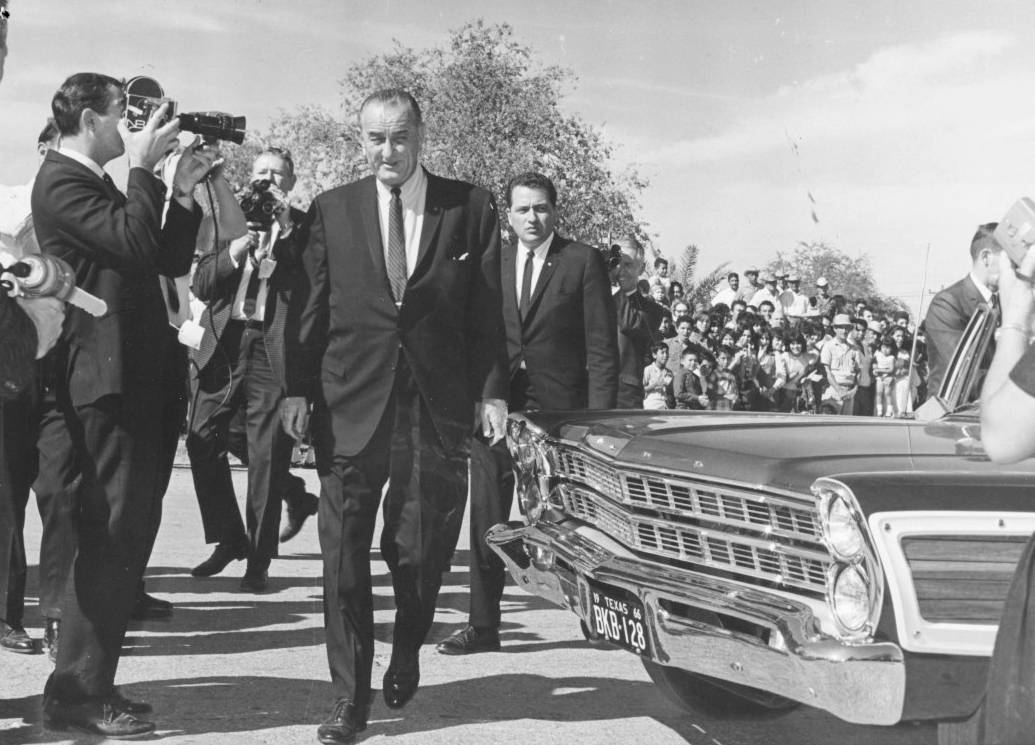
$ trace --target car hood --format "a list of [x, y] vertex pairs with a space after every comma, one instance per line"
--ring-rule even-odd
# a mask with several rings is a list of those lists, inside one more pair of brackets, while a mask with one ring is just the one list
[[528, 417], [554, 436], [580, 442], [627, 465], [678, 471], [805, 491], [817, 477], [853, 473], [994, 470], [979, 445], [977, 420], [974, 416], [948, 417], [934, 422], [858, 417], [739, 413], [679, 412], [541, 412]]

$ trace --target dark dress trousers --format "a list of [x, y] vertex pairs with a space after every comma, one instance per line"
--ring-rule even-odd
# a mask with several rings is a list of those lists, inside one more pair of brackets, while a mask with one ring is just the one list
[[[235, 268], [227, 245], [202, 257], [193, 275], [193, 293], [208, 306], [200, 320], [205, 332], [201, 349], [193, 352], [196, 374], [193, 384], [194, 400], [187, 445], [207, 543], [250, 541], [252, 559], [262, 570], [277, 553], [282, 494], [289, 473], [292, 442], [280, 425], [278, 408], [285, 390], [284, 331], [292, 293], [300, 273], [300, 250], [304, 243], [303, 228], [297, 226], [288, 236], [276, 239], [271, 251], [276, 266], [268, 280], [263, 322], [232, 321], [231, 310], [248, 257]], [[244, 426], [248, 475], [246, 520], [241, 520], [226, 454], [231, 451], [230, 425], [240, 411]], [[301, 227], [305, 215], [292, 209], [292, 221]]]
[[429, 175], [417, 259], [398, 307], [391, 293], [381, 237], [375, 180], [370, 177], [319, 195], [307, 215], [308, 239], [303, 255], [305, 294], [289, 315], [286, 340], [288, 395], [308, 395], [313, 402], [312, 432], [321, 482], [319, 533], [324, 562], [324, 602], [328, 657], [335, 696], [353, 699], [361, 707], [369, 702], [374, 633], [369, 552], [383, 487], [387, 481], [381, 551], [391, 571], [396, 605], [392, 653], [416, 654], [430, 629], [443, 568], [454, 548], [466, 496], [467, 445], [472, 431], [475, 401], [483, 397], [505, 398], [499, 374], [505, 364], [500, 304], [499, 227], [497, 211], [489, 194], [477, 186]]
[[83, 165], [58, 152], [49, 151], [39, 171], [32, 192], [32, 210], [40, 250], [64, 258], [74, 269], [78, 286], [107, 301], [108, 312], [98, 319], [70, 306], [63, 335], [55, 352], [62, 365], [56, 374], [60, 412], [80, 468], [78, 550], [62, 604], [62, 636], [55, 670], [48, 684], [48, 695], [71, 703], [110, 695], [125, 631], [154, 537], [160, 464], [162, 386], [165, 368], [173, 363], [165, 332], [168, 322], [158, 276], [180, 276], [189, 271], [201, 210], [188, 211], [172, 201], [162, 228], [164, 185], [141, 167], [130, 169], [126, 196]]
[[936, 395], [956, 347], [973, 313], [985, 300], [971, 276], [967, 276], [937, 293], [931, 302], [925, 320], [925, 335], [930, 363], [928, 381], [928, 395]]
[[[509, 384], [508, 406], [511, 411], [526, 409], [610, 409], [616, 406], [619, 376], [617, 317], [608, 274], [598, 250], [555, 235], [532, 293], [528, 311], [524, 318], [520, 316], [516, 280], [516, 246], [511, 246], [503, 253], [502, 276], [504, 319], [507, 332]], [[470, 623], [476, 627], [495, 628], [500, 624], [500, 605], [506, 572], [500, 559], [485, 545], [484, 534], [493, 524], [508, 519], [512, 505], [514, 480], [510, 457], [503, 440], [490, 447], [478, 441], [471, 448], [471, 486]]]

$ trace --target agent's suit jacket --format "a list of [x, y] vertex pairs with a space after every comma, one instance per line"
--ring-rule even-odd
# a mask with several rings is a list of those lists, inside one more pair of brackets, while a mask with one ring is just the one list
[[31, 202], [36, 234], [42, 252], [61, 257], [72, 266], [79, 287], [107, 301], [107, 314], [97, 319], [74, 306], [68, 306], [62, 341], [57, 351], [67, 354], [67, 380], [73, 406], [87, 405], [108, 394], [122, 394], [131, 383], [135, 390], [160, 387], [166, 356], [166, 311], [159, 284], [159, 274], [174, 278], [189, 272], [201, 210], [189, 211], [172, 201], [161, 230], [165, 188], [160, 180], [140, 167], [130, 169], [126, 195], [101, 179], [86, 166], [54, 150], [48, 152], [34, 182]]
[[642, 408], [644, 396], [643, 381], [643, 370], [648, 361], [650, 346], [661, 337], [647, 301], [637, 290], [631, 295], [621, 292], [614, 296], [617, 314], [617, 340], [619, 359], [619, 380], [616, 406], [623, 409]]
[[618, 351], [616, 313], [608, 275], [602, 258], [596, 249], [555, 234], [531, 297], [527, 316], [523, 319], [519, 315], [516, 276], [517, 243], [503, 252], [502, 276], [509, 371], [508, 380], [512, 380], [524, 360], [536, 401], [541, 407], [549, 409], [607, 409], [615, 407], [618, 383]]
[[929, 358], [929, 368], [928, 387], [929, 395], [936, 395], [956, 347], [970, 318], [979, 305], [986, 302], [972, 278], [969, 275], [936, 294], [931, 303], [925, 321], [925, 335]]
[[307, 215], [308, 240], [302, 254], [302, 287], [289, 315], [286, 334], [288, 396], [306, 395], [331, 413], [334, 454], [348, 456], [358, 454], [371, 438], [392, 392], [398, 362], [404, 357], [445, 448], [457, 449], [472, 433], [475, 400], [506, 397], [501, 377], [489, 372], [506, 369], [500, 301], [500, 233], [497, 210], [489, 192], [470, 184], [428, 175], [425, 210], [416, 266], [408, 281], [401, 307], [395, 305], [388, 282], [381, 236], [375, 180], [372, 176], [319, 195]]
[[[279, 225], [274, 222], [272, 255], [277, 265], [268, 281], [263, 331], [266, 352], [280, 385], [285, 388], [284, 332], [290, 302], [301, 271], [301, 249], [305, 244], [304, 213], [292, 207], [291, 214], [295, 229], [286, 237], [279, 237]], [[198, 321], [205, 330], [200, 349], [192, 351], [192, 358], [198, 371], [203, 371], [212, 359], [218, 343], [231, 317], [232, 306], [244, 268], [244, 260], [235, 268], [227, 245], [201, 257], [193, 274], [192, 289], [194, 295], [208, 306]]]

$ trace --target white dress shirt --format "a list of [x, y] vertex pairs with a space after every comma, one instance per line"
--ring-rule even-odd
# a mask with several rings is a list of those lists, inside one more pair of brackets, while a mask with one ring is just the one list
[[[251, 316], [246, 315], [245, 306], [248, 285], [253, 272], [259, 271], [259, 264], [249, 256], [244, 259], [244, 267], [231, 308], [231, 318], [235, 320], [243, 320], [264, 321], [265, 312], [268, 294], [268, 278], [260, 279], [255, 301], [255, 309]], [[255, 249], [256, 256], [273, 260], [272, 248], [280, 237], [280, 223], [275, 219], [269, 232], [259, 232], [259, 246]], [[232, 263], [238, 264], [231, 259]]]
[[59, 147], [58, 152], [80, 163], [88, 168], [103, 180], [105, 173], [101, 166], [88, 156], [75, 150], [69, 149], [65, 147]]
[[[423, 167], [418, 167], [413, 174], [400, 188], [400, 199], [402, 204], [407, 272], [407, 277], [411, 276], [416, 266], [425, 210], [427, 186], [427, 177]], [[389, 234], [390, 204], [392, 199], [391, 188], [375, 179], [377, 192], [382, 243], [387, 266], [389, 259], [388, 254]]]
[[[545, 259], [554, 238], [555, 233], [551, 233], [534, 251], [533, 258], [533, 267], [529, 297], [533, 294], [543, 267], [545, 263]], [[516, 261], [516, 296], [520, 304], [522, 289], [522, 283], [528, 249], [519, 239]]]

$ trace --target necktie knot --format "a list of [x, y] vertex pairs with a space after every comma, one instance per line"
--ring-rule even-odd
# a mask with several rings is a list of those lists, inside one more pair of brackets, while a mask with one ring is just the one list
[[401, 194], [401, 189], [397, 186], [390, 189], [393, 199], [399, 199]]

